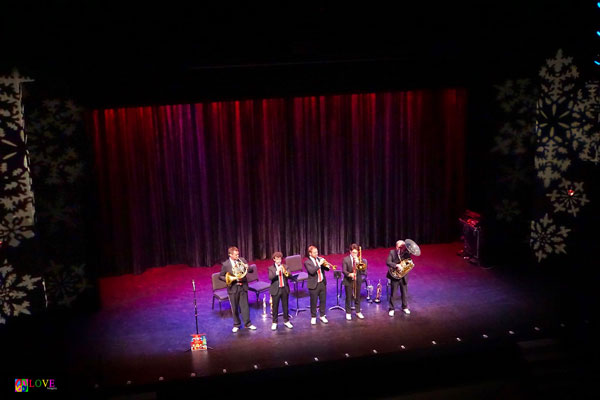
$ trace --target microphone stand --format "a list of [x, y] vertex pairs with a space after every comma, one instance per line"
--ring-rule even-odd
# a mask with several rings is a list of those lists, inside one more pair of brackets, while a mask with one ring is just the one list
[[195, 315], [196, 333], [197, 334], [199, 334], [198, 325], [198, 317], [197, 310], [196, 291], [195, 282], [196, 281], [192, 280], [194, 296], [194, 301]]
[[[194, 300], [195, 318], [196, 332], [197, 336], [199, 334], [198, 323], [197, 302], [196, 297], [196, 290], [195, 281], [192, 279], [193, 290], [194, 294]], [[212, 350], [215, 349], [207, 345], [207, 349], [210, 349]], [[187, 348], [184, 352], [191, 351], [191, 348]]]

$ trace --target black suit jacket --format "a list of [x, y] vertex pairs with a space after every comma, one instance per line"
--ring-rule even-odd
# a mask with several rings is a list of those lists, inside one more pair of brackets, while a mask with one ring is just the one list
[[314, 289], [317, 287], [318, 279], [317, 270], [321, 269], [323, 276], [323, 283], [327, 285], [325, 272], [329, 269], [323, 266], [315, 266], [315, 265], [310, 257], [307, 257], [304, 262], [304, 266], [307, 272], [308, 276], [307, 283], [307, 287], [310, 289]]
[[[227, 288], [228, 294], [233, 294], [237, 293], [241, 290], [248, 292], [248, 283], [247, 276], [246, 276], [240, 281], [241, 285], [239, 285], [237, 281], [233, 283], [230, 287]], [[226, 281], [225, 277], [227, 272], [232, 273], [232, 266], [229, 258], [224, 262], [222, 264], [222, 268], [219, 276], [219, 280]], [[246, 260], [240, 257], [239, 260], [244, 263], [248, 264]], [[253, 272], [253, 267], [249, 265], [248, 272]]]
[[[279, 277], [276, 272], [276, 268], [275, 264], [271, 264], [268, 269], [269, 274], [269, 278], [271, 281], [271, 285], [269, 291], [271, 295], [277, 295], [279, 288]], [[290, 291], [288, 279], [285, 275], [282, 275], [283, 279], [284, 285], [283, 289], [284, 293], [289, 293]], [[288, 267], [283, 264], [288, 271], [289, 273]]]
[[[353, 286], [353, 279], [348, 276], [349, 274], [353, 272], [352, 257], [349, 255], [343, 259], [343, 267], [342, 271], [344, 275], [343, 282], [344, 286]], [[360, 288], [362, 281], [362, 274], [357, 270], [357, 284]], [[362, 258], [363, 262], [368, 265], [367, 260], [368, 259]]]
[[[386, 264], [388, 268], [387, 278], [392, 279], [396, 279], [391, 276], [391, 271], [396, 268], [396, 264], [399, 264], [401, 260], [399, 256], [398, 257], [398, 252], [395, 248], [390, 251], [390, 252], [387, 259]], [[405, 259], [410, 257], [410, 253], [408, 251], [404, 251], [401, 255], [402, 259]], [[403, 279], [407, 282], [407, 275], [405, 275]]]

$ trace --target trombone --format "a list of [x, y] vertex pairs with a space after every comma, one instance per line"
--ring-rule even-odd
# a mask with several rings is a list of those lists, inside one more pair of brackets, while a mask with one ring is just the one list
[[358, 262], [355, 264], [353, 272], [354, 273], [353, 286], [353, 293], [355, 300], [357, 297], [357, 274], [366, 271], [367, 267], [367, 264], [363, 261], [362, 256], [362, 248], [360, 245], [359, 249]]

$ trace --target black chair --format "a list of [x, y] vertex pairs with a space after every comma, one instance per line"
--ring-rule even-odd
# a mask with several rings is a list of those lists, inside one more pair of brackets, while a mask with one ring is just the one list
[[270, 282], [262, 281], [259, 280], [257, 267], [254, 263], [248, 267], [254, 271], [247, 273], [248, 286], [249, 290], [255, 292], [257, 300], [257, 304], [259, 304], [259, 297], [262, 292], [268, 291], [270, 286]]
[[296, 299], [296, 309], [290, 308], [290, 311], [295, 311], [295, 315], [303, 311], [307, 311], [307, 308], [299, 308], [298, 285], [300, 281], [304, 287], [304, 283], [308, 278], [308, 274], [303, 271], [302, 258], [300, 255], [293, 255], [285, 258], [285, 263], [287, 267], [289, 273], [294, 277], [293, 281], [294, 287], [294, 291]]
[[219, 279], [220, 272], [216, 272], [218, 273], [213, 273], [211, 277], [212, 281], [213, 294], [212, 299], [212, 308], [214, 311], [214, 302], [216, 298], [219, 302], [220, 312], [222, 311], [221, 304], [224, 301], [229, 301], [229, 299], [227, 291], [227, 287], [226, 283]]

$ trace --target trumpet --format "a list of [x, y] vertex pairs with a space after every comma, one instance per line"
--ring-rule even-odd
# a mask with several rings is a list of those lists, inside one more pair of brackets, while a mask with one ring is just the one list
[[286, 278], [289, 278], [290, 274], [287, 270], [285, 266], [286, 265], [281, 264], [280, 266], [283, 274]]
[[329, 269], [336, 270], [337, 268], [337, 266], [330, 263], [325, 259], [321, 257], [316, 259], [322, 259], [323, 261], [322, 267], [323, 266], [324, 266]]

